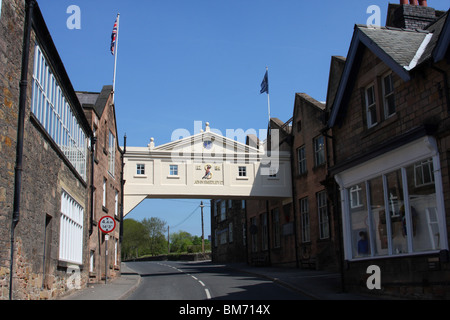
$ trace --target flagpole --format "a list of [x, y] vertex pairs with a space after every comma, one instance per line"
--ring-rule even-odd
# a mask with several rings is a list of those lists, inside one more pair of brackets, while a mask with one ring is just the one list
[[114, 68], [113, 83], [113, 103], [115, 103], [115, 99], [114, 101], [115, 95], [116, 78], [117, 62], [117, 55], [119, 43], [119, 39], [120, 17], [120, 12], [117, 17], [117, 30], [116, 39], [114, 56], [115, 56]]

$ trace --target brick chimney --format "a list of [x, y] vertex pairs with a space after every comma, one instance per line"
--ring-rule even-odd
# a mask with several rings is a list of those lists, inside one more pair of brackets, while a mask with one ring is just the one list
[[389, 4], [387, 21], [385, 26], [407, 29], [422, 29], [426, 28], [429, 24], [435, 21], [437, 17], [436, 12], [434, 8], [428, 7], [426, 0], [400, 0], [400, 5], [393, 4]]

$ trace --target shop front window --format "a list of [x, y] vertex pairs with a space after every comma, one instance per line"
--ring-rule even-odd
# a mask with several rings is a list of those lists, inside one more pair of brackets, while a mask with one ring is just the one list
[[[425, 161], [405, 168], [408, 179], [408, 189], [413, 245], [415, 251], [424, 251], [440, 249], [442, 240], [439, 231], [439, 222], [437, 208], [436, 189], [433, 176], [433, 165], [432, 161]], [[420, 170], [421, 178], [416, 175]]]
[[390, 220], [386, 216], [385, 203], [384, 198], [383, 185], [383, 181], [382, 177], [377, 177], [367, 182], [367, 185], [369, 197], [371, 221], [372, 230], [373, 248], [373, 253], [375, 256], [388, 255], [388, 231]]
[[[370, 255], [371, 250], [370, 249], [369, 237], [368, 210], [367, 212], [365, 185], [366, 184], [362, 183], [354, 186], [348, 189], [350, 204], [349, 208], [351, 228], [352, 242], [354, 244], [352, 249], [354, 257], [362, 257]], [[357, 206], [354, 205], [355, 194], [355, 190], [357, 190], [359, 205]]]
[[386, 175], [387, 183], [388, 208], [391, 219], [391, 224], [392, 244], [393, 254], [408, 253], [409, 251], [407, 239], [407, 230], [405, 206], [403, 194], [402, 175], [401, 170], [397, 170]]
[[391, 256], [438, 250], [443, 248], [443, 240], [440, 233], [441, 217], [438, 207], [436, 186], [434, 176], [433, 162], [430, 158], [390, 172], [346, 188], [347, 196], [346, 213], [350, 235], [348, 239], [351, 243], [351, 254], [353, 259], [380, 256]]

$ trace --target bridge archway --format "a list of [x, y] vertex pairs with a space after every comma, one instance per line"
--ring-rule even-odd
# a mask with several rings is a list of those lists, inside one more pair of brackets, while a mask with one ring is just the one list
[[[147, 147], [127, 147], [124, 157], [124, 176], [125, 180], [124, 193], [124, 216], [128, 214], [145, 199], [241, 199], [245, 200], [256, 199], [283, 199], [292, 197], [291, 184], [290, 151], [279, 151], [279, 143], [272, 143], [273, 147], [269, 151], [266, 143], [250, 143], [257, 140], [247, 139], [247, 145], [213, 131], [207, 122], [205, 131], [159, 146], [155, 146], [153, 139]], [[271, 137], [277, 137], [275, 130]]]

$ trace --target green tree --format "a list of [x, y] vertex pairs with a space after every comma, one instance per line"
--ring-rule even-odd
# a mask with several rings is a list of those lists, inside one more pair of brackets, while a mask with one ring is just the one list
[[188, 247], [193, 245], [192, 244], [192, 236], [190, 233], [183, 231], [177, 231], [179, 232], [172, 233], [170, 236], [170, 248], [171, 252], [175, 252], [179, 253], [188, 252]]
[[124, 222], [122, 250], [122, 259], [125, 260], [132, 258], [136, 258], [143, 253], [146, 248], [148, 241], [148, 234], [145, 227], [142, 223], [137, 221], [133, 219], [125, 219]]
[[167, 252], [167, 241], [165, 237], [165, 234], [167, 230], [166, 226], [166, 222], [158, 218], [153, 217], [149, 219], [143, 219], [142, 223], [146, 230], [148, 237], [148, 244], [147, 248], [149, 251], [148, 253], [152, 255], [157, 255], [162, 254]]

